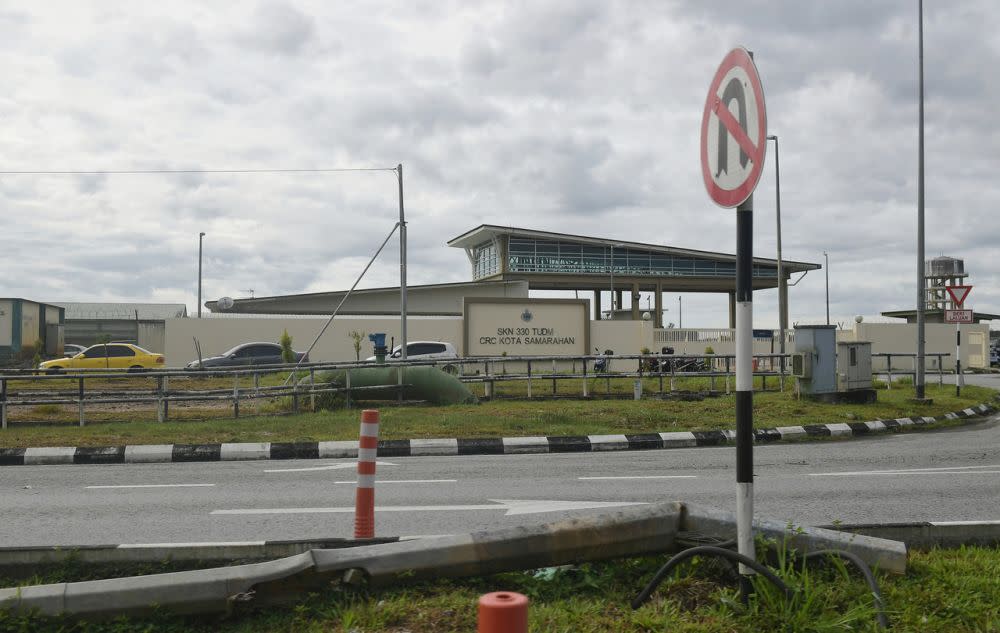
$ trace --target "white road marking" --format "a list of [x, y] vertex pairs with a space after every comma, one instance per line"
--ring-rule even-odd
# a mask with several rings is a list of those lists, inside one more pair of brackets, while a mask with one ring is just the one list
[[866, 471], [854, 471], [823, 473], [809, 473], [809, 476], [857, 476], [880, 475], [905, 475], [938, 474], [996, 474], [1000, 471], [994, 470], [982, 470], [987, 469], [1000, 468], [1000, 465], [982, 465], [978, 466], [964, 466], [928, 468]]
[[[264, 472], [269, 473], [302, 472], [307, 472], [335, 470], [356, 468], [357, 462], [353, 461], [348, 463], [340, 463], [329, 465], [305, 468], [285, 469], [265, 469]], [[387, 462], [376, 461], [376, 466], [397, 466], [398, 464]]]
[[669, 479], [692, 479], [698, 477], [694, 475], [656, 475], [654, 476], [596, 476], [578, 477], [578, 480], [646, 480]]
[[[376, 480], [376, 485], [383, 484], [397, 484], [420, 483], [457, 483], [457, 480], [453, 479], [428, 479], [426, 480]], [[351, 480], [349, 481], [335, 481], [334, 484], [357, 484], [356, 480]]]
[[163, 548], [207, 547], [257, 546], [262, 546], [266, 545], [266, 541], [237, 541], [235, 542], [201, 542], [179, 543], [152, 543], [120, 544], [115, 549]]
[[85, 486], [85, 489], [130, 489], [153, 488], [173, 488], [196, 487], [212, 487], [216, 484], [206, 483], [195, 483], [193, 484], [144, 484], [122, 485], [97, 485]]
[[[607, 508], [640, 505], [648, 505], [644, 502], [563, 501], [547, 500], [491, 500], [489, 504], [459, 505], [395, 506], [375, 506], [375, 512], [444, 512], [490, 510], [506, 510], [505, 516], [600, 508]], [[211, 511], [210, 515], [259, 515], [282, 514], [314, 514], [335, 513], [346, 514], [355, 512], [355, 507], [281, 508], [241, 509], [223, 509]]]

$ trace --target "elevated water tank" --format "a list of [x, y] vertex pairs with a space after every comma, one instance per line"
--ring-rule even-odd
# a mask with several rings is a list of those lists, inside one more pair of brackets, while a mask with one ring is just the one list
[[949, 277], [964, 276], [964, 260], [945, 256], [940, 256], [927, 261], [925, 265], [925, 272], [928, 277]]

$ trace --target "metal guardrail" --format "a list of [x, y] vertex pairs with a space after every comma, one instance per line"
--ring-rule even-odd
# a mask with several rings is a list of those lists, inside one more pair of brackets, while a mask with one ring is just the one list
[[[0, 369], [0, 427], [7, 428], [9, 406], [74, 405], [78, 407], [78, 424], [86, 425], [86, 405], [109, 404], [154, 404], [159, 423], [168, 420], [170, 403], [211, 402], [227, 401], [232, 403], [233, 418], [240, 417], [240, 402], [287, 397], [292, 398], [292, 412], [300, 412], [303, 399], [308, 399], [310, 409], [315, 410], [316, 396], [328, 393], [344, 393], [348, 407], [352, 397], [373, 391], [396, 390], [401, 400], [407, 384], [361, 387], [351, 386], [351, 370], [372, 367], [372, 362], [335, 362], [201, 370], [171, 369], [141, 372], [101, 369], [84, 369], [51, 374], [32, 369]], [[676, 392], [679, 379], [708, 378], [710, 391], [716, 392], [717, 381], [724, 382], [725, 393], [731, 393], [731, 381], [735, 379], [735, 356], [711, 354], [693, 355], [635, 354], [631, 355], [546, 356], [503, 356], [393, 362], [389, 366], [438, 366], [467, 384], [483, 383], [486, 398], [497, 398], [496, 385], [508, 382], [525, 382], [528, 399], [538, 396], [536, 385], [551, 382], [551, 395], [557, 395], [559, 381], [579, 380], [582, 398], [592, 398], [590, 381], [597, 379], [604, 381], [606, 397], [612, 394], [611, 381], [617, 379], [656, 379], [660, 396], [666, 393], [665, 380], [670, 392]], [[767, 390], [767, 378], [776, 378], [782, 392], [789, 374], [788, 354], [762, 354], [753, 356], [753, 376], [761, 378], [761, 390]], [[212, 377], [232, 377], [233, 388], [173, 390], [170, 383], [173, 378], [194, 379]], [[889, 389], [894, 375], [915, 375], [915, 354], [872, 354], [887, 359], [887, 369]], [[155, 382], [151, 388], [87, 388], [87, 381], [147, 380]], [[11, 392], [10, 383], [53, 383], [75, 381], [74, 389], [29, 389]], [[345, 370], [346, 385], [317, 382], [317, 373]], [[286, 373], [290, 376], [282, 385], [261, 385], [261, 376]], [[893, 357], [912, 359], [914, 368], [892, 367]], [[950, 354], [927, 354], [937, 357], [939, 384], [943, 384], [942, 358]], [[253, 386], [241, 386], [241, 379], [252, 377]], [[518, 371], [506, 371], [511, 363]]]

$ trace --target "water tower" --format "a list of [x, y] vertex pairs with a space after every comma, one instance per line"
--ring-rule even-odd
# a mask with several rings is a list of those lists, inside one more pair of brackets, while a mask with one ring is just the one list
[[964, 285], [964, 280], [969, 276], [964, 270], [964, 260], [945, 256], [940, 256], [925, 262], [926, 306], [927, 311], [942, 311], [946, 309], [958, 309], [947, 290], [946, 286]]

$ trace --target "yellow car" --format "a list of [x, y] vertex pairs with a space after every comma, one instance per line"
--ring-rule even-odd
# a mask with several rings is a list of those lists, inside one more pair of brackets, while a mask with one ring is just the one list
[[39, 368], [49, 373], [57, 373], [65, 370], [80, 369], [125, 369], [131, 371], [138, 371], [152, 369], [161, 369], [165, 367], [165, 357], [161, 354], [153, 353], [136, 345], [124, 343], [110, 343], [93, 345], [82, 352], [70, 358], [63, 358], [46, 361], [40, 364]]

